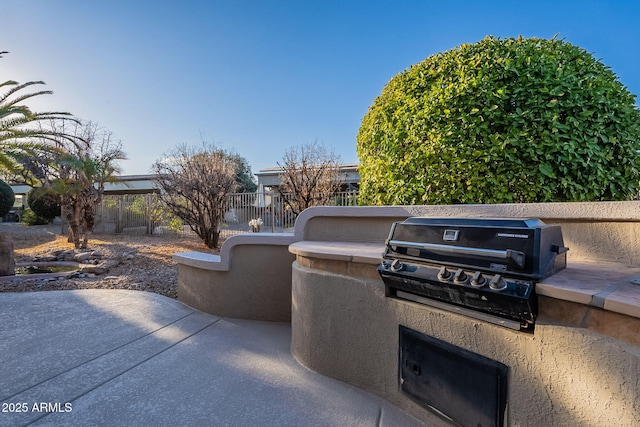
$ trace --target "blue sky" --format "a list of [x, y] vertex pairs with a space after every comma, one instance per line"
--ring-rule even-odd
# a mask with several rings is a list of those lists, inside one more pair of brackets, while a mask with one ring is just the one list
[[57, 0], [0, 0], [0, 50], [11, 52], [0, 60], [0, 80], [43, 80], [54, 94], [28, 104], [37, 110], [63, 110], [106, 127], [121, 141], [129, 159], [121, 163], [125, 174], [149, 174], [152, 163], [178, 144], [198, 145], [204, 139], [248, 158], [254, 172], [277, 164], [287, 148], [317, 140], [336, 151], [345, 163], [357, 163], [356, 136], [362, 119], [371, 103], [394, 75], [433, 54], [492, 35], [500, 37], [560, 37], [587, 50], [610, 67], [633, 94], [640, 94], [640, 4], [637, 0], [431, 1], [427, 0], [351, 1], [277, 1]]

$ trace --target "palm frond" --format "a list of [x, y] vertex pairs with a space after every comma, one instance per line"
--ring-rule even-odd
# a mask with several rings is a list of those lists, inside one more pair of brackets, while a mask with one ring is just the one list
[[0, 105], [0, 119], [14, 115], [19, 115], [22, 117], [28, 117], [32, 114], [29, 108], [25, 106], [4, 106]]
[[[34, 85], [47, 85], [42, 81], [31, 81], [21, 84], [14, 81], [10, 81], [12, 86], [1, 98], [0, 96], [0, 101], [5, 101], [14, 94], [21, 90]], [[43, 91], [34, 92], [30, 94], [22, 95], [16, 99], [19, 99], [13, 103], [29, 98], [38, 94], [51, 94], [53, 91], [48, 91]], [[5, 82], [6, 85], [9, 82]]]

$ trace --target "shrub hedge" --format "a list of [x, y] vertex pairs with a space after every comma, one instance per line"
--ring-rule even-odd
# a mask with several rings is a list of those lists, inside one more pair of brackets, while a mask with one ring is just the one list
[[503, 39], [488, 37], [474, 44], [465, 44], [446, 52], [434, 55], [395, 76], [385, 87], [364, 118], [358, 136], [357, 148], [360, 161], [361, 189], [360, 201], [365, 204], [433, 204], [624, 200], [637, 195], [640, 178], [640, 114], [635, 104], [635, 96], [626, 89], [611, 70], [583, 49], [558, 39], [518, 38]]
[[46, 187], [37, 187], [30, 190], [27, 195], [27, 202], [33, 213], [39, 217], [46, 219], [50, 222], [52, 220], [57, 216], [61, 216], [61, 209], [60, 205], [57, 201], [58, 195], [52, 188], [44, 186]]
[[9, 185], [5, 181], [0, 180], [0, 217], [4, 217], [12, 208], [14, 204], [15, 200], [15, 195], [13, 191]]

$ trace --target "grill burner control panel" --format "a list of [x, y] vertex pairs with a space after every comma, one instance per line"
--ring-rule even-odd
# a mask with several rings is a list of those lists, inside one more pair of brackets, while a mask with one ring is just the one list
[[509, 278], [505, 278], [499, 273], [492, 274], [485, 272], [451, 268], [446, 266], [409, 264], [396, 259], [392, 261], [386, 260], [377, 268], [385, 283], [385, 296], [398, 297], [398, 291], [403, 291], [411, 294], [481, 311], [485, 313], [510, 319], [520, 322], [522, 327], [526, 328], [534, 322], [536, 309], [534, 295], [535, 284], [531, 281]]
[[[400, 263], [398, 259], [392, 262], [384, 261], [379, 269], [381, 273], [387, 271], [394, 273], [399, 273], [403, 271], [416, 275], [427, 280], [435, 281], [436, 278], [438, 282], [460, 286], [468, 286], [470, 291], [482, 289], [486, 291], [490, 291], [518, 297], [528, 297], [533, 287], [533, 282], [508, 278], [504, 279], [500, 274], [493, 275], [479, 271], [471, 272], [461, 269], [451, 270], [444, 266], [439, 267], [419, 266]], [[398, 278], [403, 274], [395, 274]]]

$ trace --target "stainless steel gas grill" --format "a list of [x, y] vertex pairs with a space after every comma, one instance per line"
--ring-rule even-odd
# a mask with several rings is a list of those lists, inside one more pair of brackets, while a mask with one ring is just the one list
[[429, 218], [416, 217], [392, 224], [382, 262], [378, 270], [385, 284], [386, 295], [435, 306], [515, 329], [533, 329], [537, 312], [535, 283], [566, 267], [566, 252], [560, 227], [545, 224], [538, 219]]

